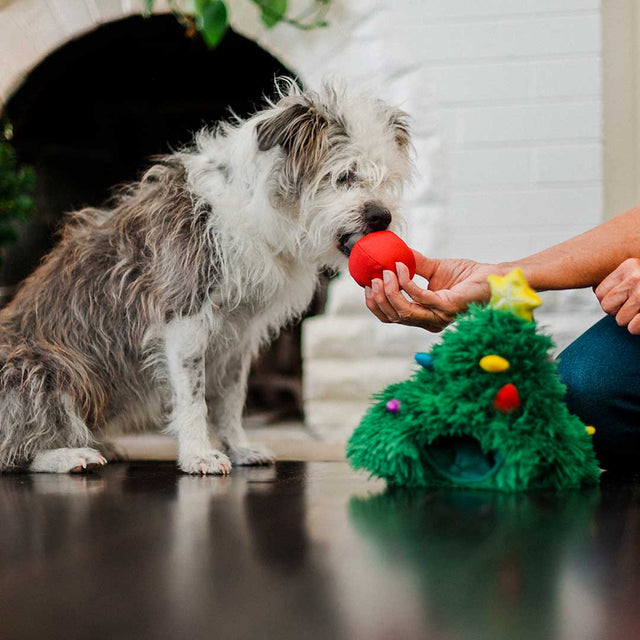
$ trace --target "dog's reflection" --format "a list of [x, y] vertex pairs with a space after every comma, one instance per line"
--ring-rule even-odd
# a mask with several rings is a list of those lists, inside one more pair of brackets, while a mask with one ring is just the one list
[[[279, 463], [274, 467], [235, 469], [232, 476], [188, 476], [177, 471], [175, 463], [130, 463], [110, 465], [98, 473], [79, 476], [56, 474], [0, 476], [0, 561], [5, 578], [0, 575], [0, 595], [10, 592], [17, 602], [46, 601], [55, 611], [69, 611], [69, 602], [85, 601], [90, 604], [74, 613], [77, 624], [90, 624], [90, 618], [106, 601], [119, 618], [100, 619], [108, 626], [123, 618], [152, 637], [202, 637], [202, 629], [216, 629], [216, 633], [231, 637], [285, 637], [293, 623], [297, 636], [319, 639], [343, 637], [330, 566], [323, 551], [313, 547], [307, 528], [307, 489], [304, 463]], [[19, 575], [19, 585], [10, 578]]]

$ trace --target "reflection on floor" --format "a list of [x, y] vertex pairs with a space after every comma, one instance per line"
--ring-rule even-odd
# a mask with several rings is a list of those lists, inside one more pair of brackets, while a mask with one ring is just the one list
[[404, 638], [521, 640], [638, 638], [640, 589], [640, 482], [604, 476], [599, 490], [511, 495], [466, 491], [392, 491], [337, 462], [280, 462], [274, 468], [235, 469], [231, 477], [190, 477], [178, 473], [172, 463], [117, 463], [88, 476], [8, 475], [0, 477], [0, 637], [4, 640], [100, 638], [115, 639], [213, 638], [244, 639], [400, 639]]

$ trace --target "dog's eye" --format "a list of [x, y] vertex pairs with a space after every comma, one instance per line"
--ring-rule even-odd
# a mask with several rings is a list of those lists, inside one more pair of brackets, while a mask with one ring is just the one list
[[342, 187], [349, 187], [354, 185], [357, 181], [357, 177], [354, 171], [346, 171], [341, 174], [337, 177], [336, 182], [337, 186]]

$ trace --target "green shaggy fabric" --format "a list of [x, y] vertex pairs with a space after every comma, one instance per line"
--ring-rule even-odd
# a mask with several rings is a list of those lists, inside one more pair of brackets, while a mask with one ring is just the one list
[[[419, 369], [409, 380], [390, 386], [374, 397], [375, 404], [370, 408], [348, 442], [347, 455], [352, 466], [368, 470], [392, 485], [413, 486], [451, 486], [508, 491], [549, 488], [562, 489], [598, 483], [599, 470], [589, 435], [584, 424], [569, 412], [563, 400], [564, 388], [558, 378], [549, 353], [553, 345], [550, 337], [538, 333], [535, 322], [528, 322], [508, 312], [473, 305], [431, 350], [432, 366]], [[503, 413], [494, 408], [493, 401], [497, 391], [510, 382], [518, 389], [521, 405], [511, 412]], [[485, 355], [498, 355], [509, 361], [511, 367], [499, 373], [487, 373], [478, 364]], [[393, 398], [401, 403], [395, 414], [385, 406]]]

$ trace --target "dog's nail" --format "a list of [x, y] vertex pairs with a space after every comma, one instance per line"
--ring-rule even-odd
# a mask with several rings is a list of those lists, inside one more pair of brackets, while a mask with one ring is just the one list
[[368, 298], [372, 297], [373, 293], [371, 288], [369, 286], [365, 286], [365, 296]]

